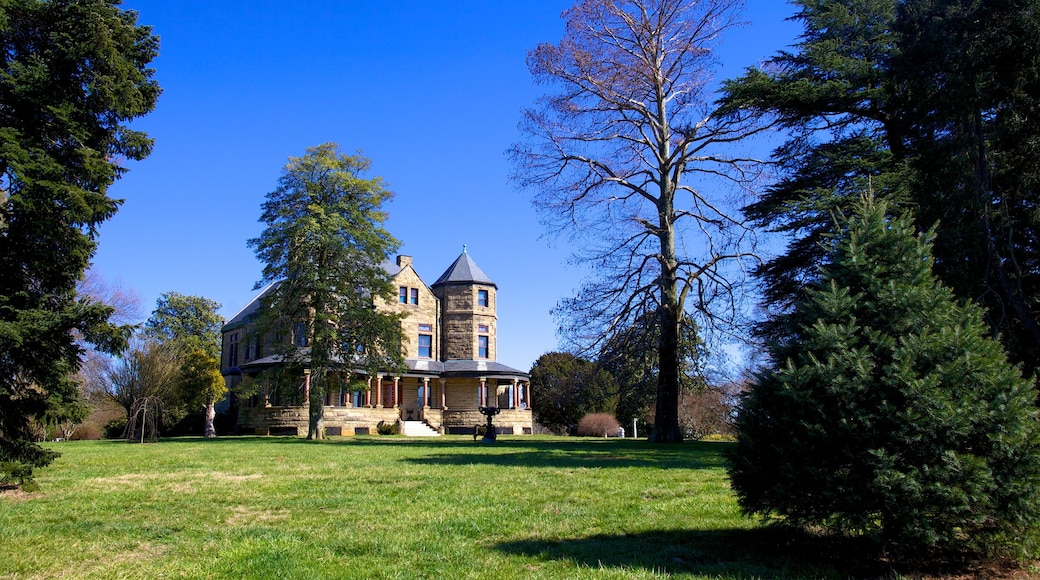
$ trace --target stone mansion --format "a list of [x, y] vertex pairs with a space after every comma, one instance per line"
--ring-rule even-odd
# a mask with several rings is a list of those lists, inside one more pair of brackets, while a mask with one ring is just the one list
[[[425, 284], [414, 268], [411, 257], [403, 255], [382, 264], [399, 292], [393, 301], [376, 300], [376, 308], [402, 313], [403, 349], [406, 372], [368, 376], [357, 370], [367, 388], [359, 392], [330, 389], [325, 401], [324, 420], [328, 435], [375, 434], [379, 423], [399, 423], [403, 435], [470, 434], [487, 420], [478, 409], [490, 405], [501, 410], [494, 420], [499, 434], [531, 434], [533, 424], [528, 373], [497, 363], [497, 287], [465, 251], [430, 287]], [[247, 381], [264, 381], [262, 372], [280, 364], [280, 357], [263, 351], [262, 343], [250, 334], [260, 302], [270, 287], [259, 294], [222, 327], [222, 372], [230, 390]], [[254, 389], [258, 394], [240, 401], [237, 426], [240, 433], [305, 435], [308, 424], [306, 394], [309, 388], [309, 370], [299, 378], [299, 396], [285, 402], [273, 396], [266, 384]]]

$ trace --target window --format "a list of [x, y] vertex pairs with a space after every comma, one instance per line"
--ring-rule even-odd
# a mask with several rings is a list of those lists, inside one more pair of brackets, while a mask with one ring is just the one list
[[419, 324], [417, 329], [421, 332], [432, 332], [432, 325], [430, 324]]
[[250, 338], [246, 340], [244, 360], [248, 362], [248, 361], [252, 360], [253, 356], [252, 349], [253, 344], [253, 340]]
[[408, 287], [399, 287], [399, 302], [403, 304], [407, 304], [408, 292]]
[[483, 333], [488, 333], [489, 331], [489, 326], [487, 325], [478, 325], [478, 332]]
[[489, 295], [488, 290], [482, 289], [478, 291], [478, 297], [477, 301], [479, 306], [484, 307], [489, 307]]
[[417, 288], [410, 288], [410, 304], [418, 305], [419, 301], [419, 294]]
[[293, 344], [298, 347], [304, 347], [308, 346], [308, 341], [306, 323], [304, 322], [296, 322], [293, 326]]
[[228, 351], [228, 367], [238, 367], [238, 347], [239, 335], [236, 333], [230, 335], [230, 339]]
[[432, 358], [432, 335], [424, 334], [418, 334], [418, 356], [421, 358]]
[[478, 336], [478, 358], [489, 358], [489, 336]]

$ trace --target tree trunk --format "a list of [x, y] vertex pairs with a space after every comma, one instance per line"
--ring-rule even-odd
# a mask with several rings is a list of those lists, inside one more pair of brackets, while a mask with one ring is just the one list
[[321, 440], [325, 439], [324, 426], [324, 396], [315, 392], [316, 391], [312, 388], [309, 405], [309, 423], [307, 439], [312, 440]]
[[206, 438], [215, 438], [216, 436], [214, 424], [215, 412], [215, 407], [214, 402], [210, 401], [207, 405], [205, 411], [204, 436]]
[[683, 435], [678, 423], [679, 376], [678, 319], [674, 306], [665, 306], [660, 309], [661, 327], [659, 349], [659, 360], [657, 394], [654, 426], [648, 438], [650, 442], [675, 443], [683, 442]]

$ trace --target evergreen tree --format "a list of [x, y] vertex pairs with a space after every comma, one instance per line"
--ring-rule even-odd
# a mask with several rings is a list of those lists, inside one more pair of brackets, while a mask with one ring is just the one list
[[[801, 21], [805, 31], [793, 51], [782, 51], [760, 68], [749, 68], [742, 77], [724, 83], [723, 106], [760, 117], [761, 121], [784, 129], [789, 139], [772, 154], [781, 178], [768, 187], [757, 201], [744, 208], [745, 215], [760, 228], [784, 234], [788, 242], [785, 251], [762, 263], [754, 272], [761, 282], [765, 305], [776, 313], [786, 311], [818, 279], [819, 267], [829, 259], [821, 242], [833, 232], [833, 212], [848, 212], [868, 186], [878, 197], [905, 200], [906, 169], [902, 149], [902, 124], [888, 67], [898, 50], [894, 29], [897, 0], [794, 0], [799, 9], [793, 19]], [[769, 319], [758, 329], [763, 336], [770, 337], [777, 328]]]
[[261, 218], [266, 227], [259, 237], [248, 241], [264, 265], [262, 285], [275, 283], [260, 308], [257, 334], [285, 337], [271, 346], [284, 358], [283, 370], [297, 378], [309, 371], [309, 439], [324, 439], [323, 406], [331, 374], [348, 374], [361, 367], [371, 376], [378, 371], [391, 372], [402, 368], [400, 316], [376, 310], [373, 300], [391, 301], [395, 294], [388, 274], [382, 265], [399, 244], [382, 225], [388, 216], [381, 206], [392, 197], [380, 178], [364, 179], [361, 175], [370, 168], [369, 160], [359, 155], [350, 156], [340, 153], [335, 143], [327, 143], [308, 149], [305, 156], [288, 160], [275, 190], [267, 195]]
[[898, 550], [979, 551], [1011, 547], [1037, 523], [1040, 512], [1040, 441], [1033, 383], [1009, 364], [1000, 344], [990, 336], [979, 306], [961, 302], [931, 274], [931, 233], [915, 236], [910, 218], [889, 219], [887, 204], [866, 199], [831, 246], [832, 264], [823, 270], [821, 282], [781, 318], [782, 337], [769, 348], [773, 366], [759, 374], [745, 397], [737, 419], [738, 443], [731, 455], [730, 475], [742, 509], [798, 526], [820, 526], [834, 531], [865, 533]]
[[124, 348], [131, 329], [108, 323], [114, 309], [75, 292], [95, 250], [98, 226], [114, 214], [120, 202], [107, 196], [107, 189], [125, 170], [120, 160], [142, 160], [151, 150], [151, 139], [126, 125], [153, 109], [160, 90], [148, 65], [157, 54], [158, 40], [149, 27], [137, 25], [137, 13], [121, 10], [115, 0], [48, 1], [36, 0], [0, 0], [0, 483], [17, 471], [19, 480], [31, 479], [32, 468], [48, 464], [56, 454], [34, 444], [30, 425], [53, 408], [74, 402], [78, 389], [73, 377], [79, 367], [82, 350], [75, 337], [112, 354]]
[[[1036, 212], [1040, 155], [1040, 0], [796, 0], [805, 32], [793, 51], [780, 53], [764, 65], [726, 84], [723, 106], [788, 130], [790, 139], [773, 154], [782, 177], [744, 212], [756, 225], [790, 235], [786, 250], [757, 269], [767, 305], [776, 313], [789, 308], [818, 276], [818, 269], [828, 258], [818, 243], [832, 231], [831, 213], [848, 209], [868, 186], [879, 198], [889, 199], [895, 214], [912, 207], [919, 229], [937, 224], [934, 244], [935, 274], [962, 299], [973, 299], [985, 308], [987, 322], [1006, 346], [1013, 360], [1034, 372], [1040, 353], [1040, 213]], [[770, 319], [759, 330], [769, 337], [777, 328]]]
[[541, 425], [555, 432], [563, 432], [569, 427], [577, 424], [582, 417], [590, 413], [604, 413], [615, 414], [618, 401], [618, 385], [610, 373], [594, 363], [565, 352], [550, 352], [542, 355], [536, 360], [531, 370], [532, 410], [536, 421]]

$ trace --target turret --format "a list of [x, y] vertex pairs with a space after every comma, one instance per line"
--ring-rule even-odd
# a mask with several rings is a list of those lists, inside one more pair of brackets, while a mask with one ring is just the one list
[[496, 303], [497, 285], [487, 276], [465, 250], [431, 287], [441, 303], [441, 360], [496, 360], [497, 351], [497, 322]]

